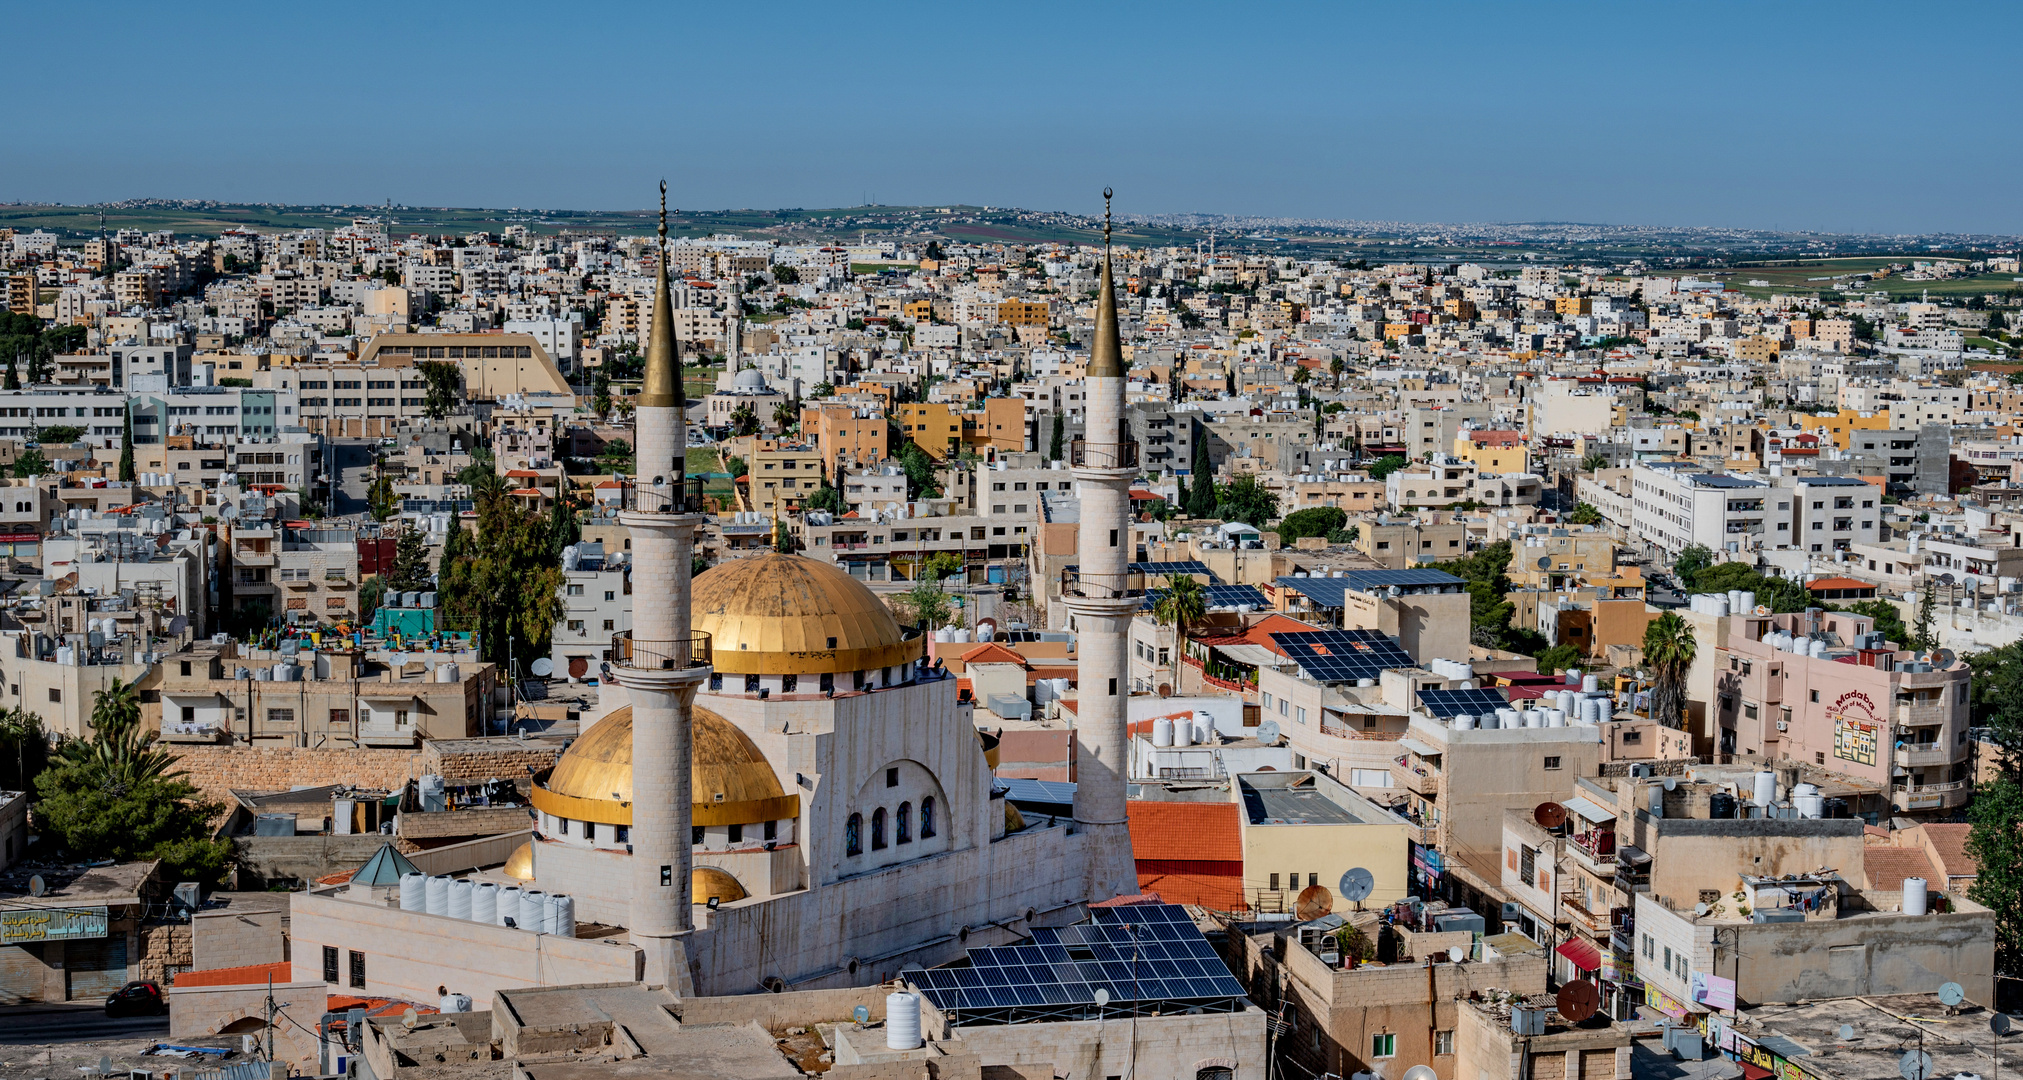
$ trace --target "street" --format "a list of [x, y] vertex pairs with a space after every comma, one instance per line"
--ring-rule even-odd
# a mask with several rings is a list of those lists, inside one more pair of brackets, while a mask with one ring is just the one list
[[327, 511], [333, 518], [367, 513], [373, 464], [377, 441], [372, 439], [333, 440], [334, 474], [331, 485], [331, 505]]
[[[166, 1037], [169, 1027], [168, 1016], [108, 1018], [99, 1002], [0, 1007], [0, 1046], [46, 1045], [105, 1040], [134, 1040], [144, 1048], [147, 1043]], [[4, 1052], [0, 1052], [0, 1061], [5, 1059]]]

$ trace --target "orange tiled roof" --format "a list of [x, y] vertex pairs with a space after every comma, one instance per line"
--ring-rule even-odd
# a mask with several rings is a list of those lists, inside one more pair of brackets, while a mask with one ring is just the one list
[[180, 972], [175, 977], [173, 985], [178, 987], [260, 985], [266, 983], [270, 977], [277, 983], [292, 982], [292, 964], [286, 960], [262, 964]]
[[1028, 662], [1022, 655], [995, 642], [981, 643], [960, 655], [959, 659], [966, 665], [981, 663], [1010, 663], [1025, 667]]
[[1932, 847], [1942, 865], [1938, 868], [1947, 876], [1978, 876], [1978, 862], [1964, 850], [1972, 826], [1964, 823], [1927, 823], [1923, 827]]
[[1188, 803], [1147, 800], [1133, 800], [1127, 803], [1128, 825], [1132, 839], [1134, 857], [1140, 861], [1243, 862], [1239, 815], [1241, 810], [1237, 803]]
[[1861, 580], [1845, 577], [1832, 577], [1815, 580], [1807, 583], [1807, 589], [1820, 590], [1875, 589], [1875, 585]]
[[1930, 861], [1920, 849], [1876, 846], [1864, 848], [1863, 871], [1870, 889], [1895, 890], [1901, 888], [1904, 879], [1911, 877], [1922, 877], [1928, 880], [1937, 880]]

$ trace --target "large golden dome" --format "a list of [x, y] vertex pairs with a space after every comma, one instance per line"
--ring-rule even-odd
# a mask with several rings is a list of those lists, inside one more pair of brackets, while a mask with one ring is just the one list
[[800, 556], [775, 554], [722, 562], [694, 579], [691, 605], [693, 629], [712, 634], [713, 664], [717, 672], [736, 675], [817, 674], [874, 670], [912, 662], [922, 654], [921, 638], [907, 638], [890, 610], [867, 587], [836, 566]]
[[[748, 736], [717, 714], [699, 706], [693, 709], [691, 790], [693, 825], [752, 825], [799, 816], [798, 796], [786, 795], [762, 753]], [[549, 773], [536, 778], [531, 800], [537, 809], [557, 817], [629, 826], [632, 819], [632, 709], [629, 705], [615, 710], [569, 746]]]

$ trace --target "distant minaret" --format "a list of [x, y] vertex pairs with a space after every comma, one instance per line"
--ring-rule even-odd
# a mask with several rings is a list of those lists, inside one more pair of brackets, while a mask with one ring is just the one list
[[1105, 244], [1094, 342], [1085, 382], [1085, 439], [1074, 442], [1070, 459], [1079, 489], [1078, 576], [1063, 582], [1063, 601], [1076, 618], [1080, 664], [1074, 817], [1089, 847], [1089, 901], [1137, 893], [1135, 866], [1126, 820], [1128, 664], [1126, 654], [1129, 623], [1144, 599], [1128, 572], [1134, 545], [1129, 512], [1129, 488], [1138, 471], [1138, 449], [1125, 428], [1123, 366], [1110, 252], [1110, 189], [1106, 189]]
[[686, 405], [674, 336], [667, 268], [665, 181], [661, 182], [660, 254], [653, 323], [635, 419], [637, 462], [627, 511], [619, 518], [632, 534], [633, 629], [629, 640], [613, 643], [614, 670], [632, 702], [631, 936], [645, 954], [645, 982], [678, 988], [684, 976], [678, 939], [691, 929], [692, 709], [697, 690], [710, 673], [708, 648], [691, 633], [690, 586], [695, 530], [703, 522], [699, 493], [685, 481]]

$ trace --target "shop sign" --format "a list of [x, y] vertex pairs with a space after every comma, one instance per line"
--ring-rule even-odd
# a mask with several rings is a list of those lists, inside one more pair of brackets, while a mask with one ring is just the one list
[[13, 909], [0, 911], [0, 944], [80, 939], [104, 938], [108, 936], [108, 909], [104, 907], [66, 909]]

